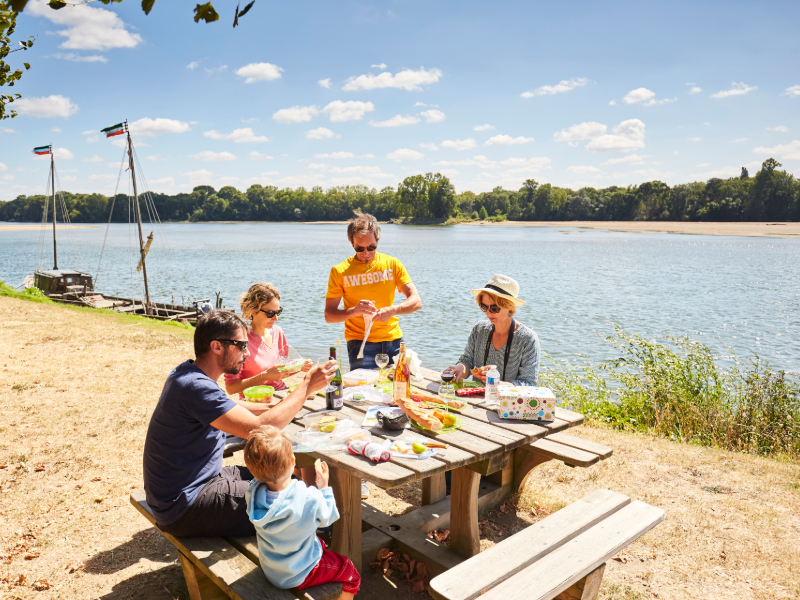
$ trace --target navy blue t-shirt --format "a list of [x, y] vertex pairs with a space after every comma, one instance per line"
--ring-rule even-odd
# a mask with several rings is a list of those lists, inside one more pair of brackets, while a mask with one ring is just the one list
[[225, 441], [225, 433], [211, 426], [212, 422], [236, 406], [226, 395], [215, 381], [211, 379], [189, 359], [175, 368], [168, 377], [149, 424], [144, 448], [143, 465], [144, 485], [147, 501], [159, 525], [168, 525], [176, 521], [187, 511], [201, 489], [208, 481], [219, 474], [222, 467]]

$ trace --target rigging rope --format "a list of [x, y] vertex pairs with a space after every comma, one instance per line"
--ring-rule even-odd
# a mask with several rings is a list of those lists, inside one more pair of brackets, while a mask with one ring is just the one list
[[125, 149], [123, 149], [123, 158], [118, 175], [117, 181], [115, 187], [114, 195], [112, 199], [112, 203], [106, 230], [102, 246], [98, 263], [97, 272], [94, 279], [95, 286], [97, 286], [97, 282], [99, 278], [100, 268], [103, 256], [111, 221], [112, 220], [116, 199], [123, 170], [125, 153]]

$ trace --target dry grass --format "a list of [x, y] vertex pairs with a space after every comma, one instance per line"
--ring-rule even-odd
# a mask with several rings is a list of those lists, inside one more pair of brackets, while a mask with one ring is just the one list
[[[0, 420], [0, 489], [0, 598], [178, 598], [186, 595], [175, 551], [128, 503], [129, 490], [142, 487], [141, 452], [149, 418], [168, 371], [191, 354], [191, 331], [119, 316], [0, 298], [0, 399], [4, 408]], [[608, 487], [667, 509], [667, 520], [625, 552], [626, 563], [612, 561], [600, 598], [755, 598], [800, 598], [800, 469], [798, 465], [605, 430], [582, 428], [576, 434], [613, 446], [616, 456], [589, 469], [571, 469], [548, 462], [537, 469], [510, 515], [493, 510], [484, 529], [484, 547], [599, 487]], [[374, 488], [371, 502], [399, 513], [419, 503], [419, 485], [385, 493]]]

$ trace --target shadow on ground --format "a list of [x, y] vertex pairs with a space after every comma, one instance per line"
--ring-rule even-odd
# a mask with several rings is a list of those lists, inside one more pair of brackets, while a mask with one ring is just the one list
[[97, 553], [85, 562], [84, 570], [89, 573], [96, 574], [109, 574], [123, 570], [139, 562], [143, 559], [160, 563], [173, 563], [179, 559], [177, 551], [173, 545], [166, 540], [156, 528], [152, 527], [134, 534], [132, 538], [124, 543], [112, 549]]

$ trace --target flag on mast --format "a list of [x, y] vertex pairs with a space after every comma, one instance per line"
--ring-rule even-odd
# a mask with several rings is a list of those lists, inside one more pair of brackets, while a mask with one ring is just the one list
[[121, 135], [125, 133], [124, 126], [122, 123], [120, 123], [101, 130], [102, 133], [105, 133], [107, 138], [112, 137], [117, 135]]
[[44, 146], [42, 147], [38, 147], [33, 149], [33, 153], [37, 155], [47, 155], [51, 154], [51, 147], [49, 146]]

